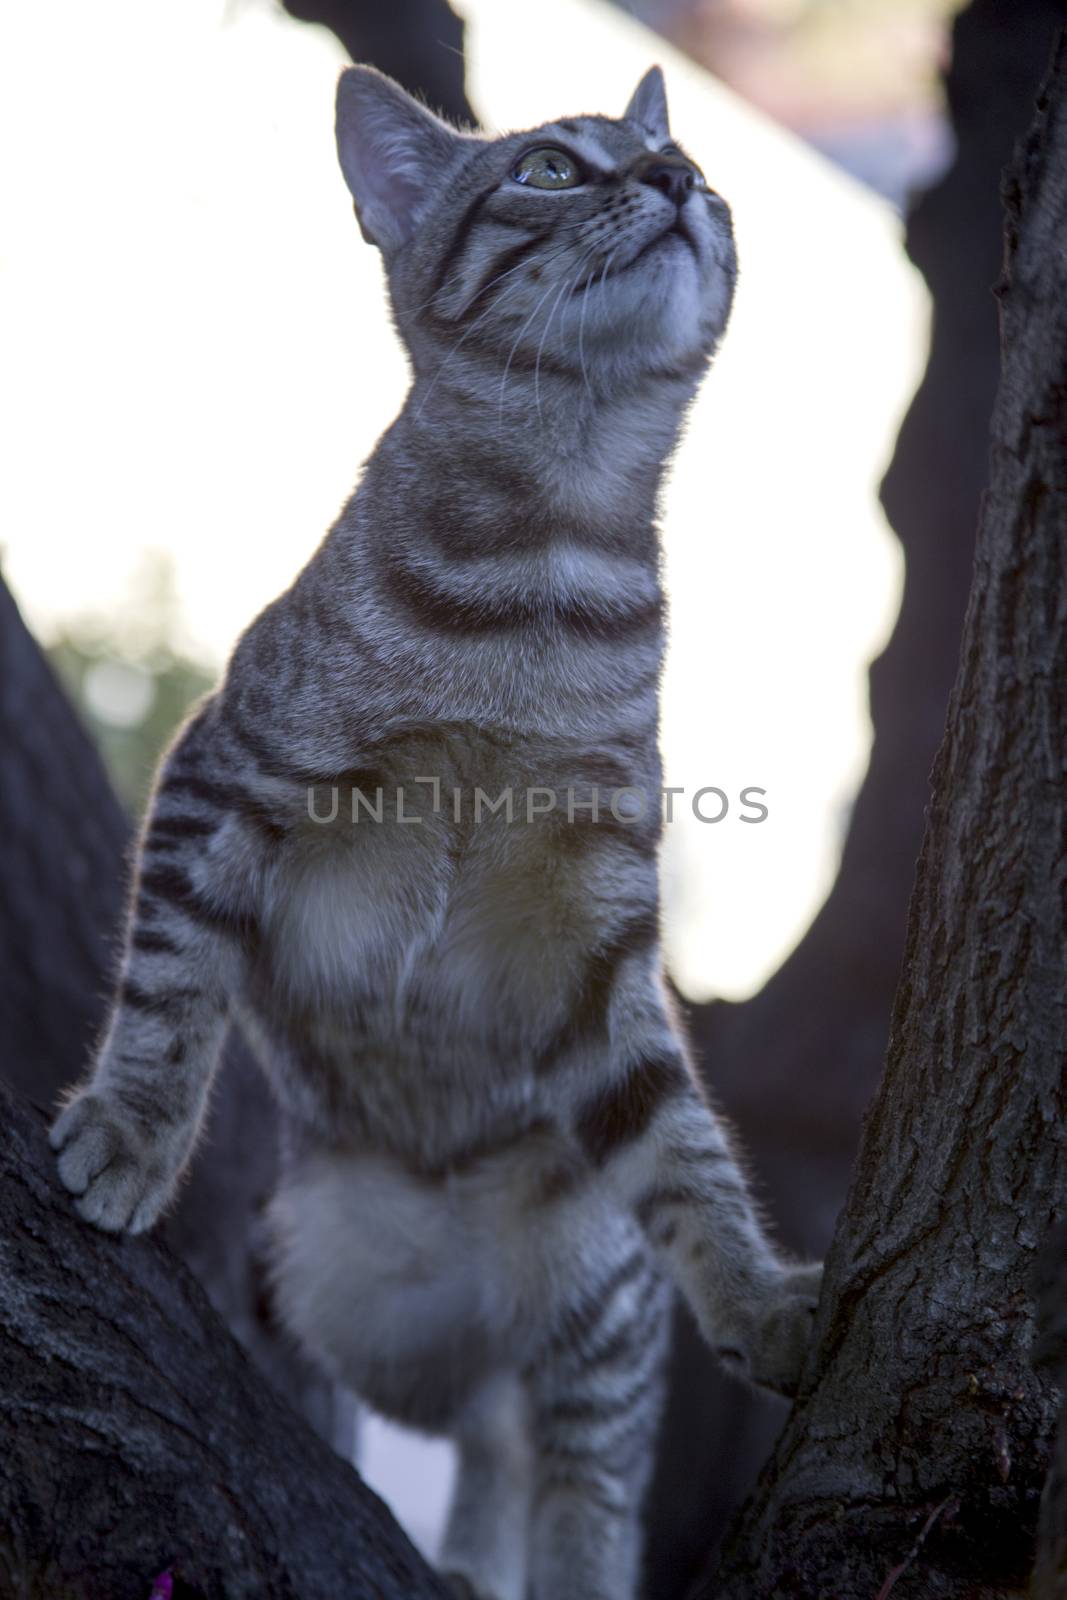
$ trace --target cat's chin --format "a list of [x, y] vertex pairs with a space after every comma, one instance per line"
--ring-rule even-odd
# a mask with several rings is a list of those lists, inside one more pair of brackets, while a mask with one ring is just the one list
[[716, 265], [710, 269], [696, 260], [693, 250], [684, 240], [672, 234], [657, 244], [669, 247], [648, 252], [628, 281], [620, 279], [615, 310], [619, 328], [632, 330], [656, 368], [673, 363], [685, 365], [713, 351], [727, 324], [733, 292], [733, 280]]

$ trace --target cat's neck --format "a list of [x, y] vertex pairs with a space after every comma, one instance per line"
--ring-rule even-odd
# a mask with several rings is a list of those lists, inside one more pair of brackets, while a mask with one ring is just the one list
[[480, 392], [442, 376], [415, 381], [401, 413], [371, 460], [363, 490], [375, 526], [390, 525], [407, 541], [424, 536], [468, 557], [486, 551], [541, 549], [573, 539], [655, 560], [657, 549], [655, 514], [661, 479], [694, 385], [675, 381], [646, 385], [640, 394], [604, 395], [548, 374], [535, 390], [527, 380], [509, 393], [506, 385], [480, 385]]

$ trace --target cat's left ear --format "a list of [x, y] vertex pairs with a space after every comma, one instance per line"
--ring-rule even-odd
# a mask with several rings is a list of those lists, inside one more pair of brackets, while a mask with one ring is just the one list
[[417, 219], [460, 143], [460, 136], [404, 91], [397, 83], [370, 66], [354, 66], [343, 71], [338, 84], [336, 108], [336, 136], [340, 164], [365, 238], [379, 247], [387, 258], [414, 233]]
[[670, 138], [669, 120], [665, 87], [662, 69], [657, 65], [649, 69], [638, 85], [624, 113], [624, 118], [638, 122], [656, 139], [663, 142]]

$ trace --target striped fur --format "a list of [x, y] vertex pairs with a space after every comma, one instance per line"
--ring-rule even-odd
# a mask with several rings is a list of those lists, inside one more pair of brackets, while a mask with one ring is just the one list
[[[122, 979], [91, 1077], [54, 1124], [61, 1175], [86, 1219], [113, 1231], [149, 1228], [169, 1201], [197, 1134], [228, 1018], [237, 1017], [256, 1045], [285, 1115], [288, 1157], [272, 1211], [278, 1315], [327, 1370], [391, 1416], [457, 1437], [462, 1470], [444, 1557], [458, 1592], [497, 1599], [617, 1600], [635, 1595], [640, 1565], [639, 1511], [658, 1417], [671, 1278], [726, 1361], [755, 1382], [790, 1393], [804, 1357], [819, 1272], [783, 1262], [765, 1237], [724, 1133], [698, 1088], [661, 975], [658, 932], [658, 691], [664, 623], [654, 516], [662, 469], [728, 315], [735, 272], [729, 213], [669, 138], [661, 76], [653, 69], [620, 120], [590, 115], [495, 139], [450, 130], [370, 68], [345, 72], [337, 101], [339, 153], [364, 231], [384, 252], [396, 325], [412, 357], [412, 390], [329, 537], [295, 583], [242, 636], [221, 687], [193, 715], [163, 761], [142, 837]], [[573, 188], [534, 190], [511, 176], [527, 150], [562, 148], [582, 178]], [[629, 788], [652, 797], [643, 815], [590, 813], [592, 792]], [[491, 808], [506, 787], [545, 802], [531, 818]]]

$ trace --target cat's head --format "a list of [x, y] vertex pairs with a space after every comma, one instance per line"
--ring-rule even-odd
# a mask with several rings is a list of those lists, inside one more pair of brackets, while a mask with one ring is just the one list
[[365, 237], [382, 250], [397, 324], [419, 372], [431, 375], [454, 350], [498, 369], [571, 371], [582, 381], [612, 385], [647, 373], [698, 372], [724, 331], [737, 274], [729, 210], [691, 159], [671, 140], [662, 72], [654, 66], [643, 78], [621, 118], [578, 116], [496, 138], [453, 130], [373, 68], [359, 66], [342, 73], [336, 102], [339, 160]]

